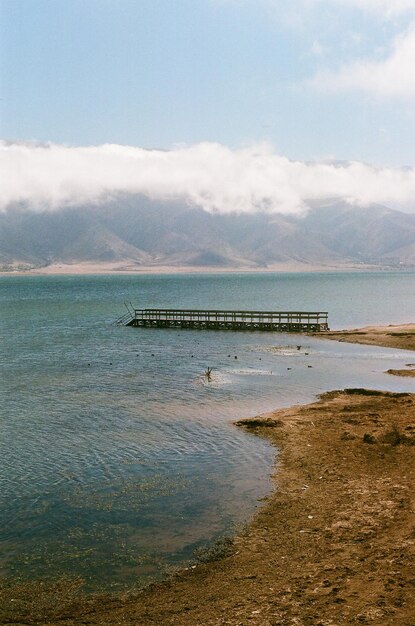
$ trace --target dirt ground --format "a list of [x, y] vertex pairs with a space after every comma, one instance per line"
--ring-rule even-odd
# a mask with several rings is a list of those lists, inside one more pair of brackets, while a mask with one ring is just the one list
[[244, 534], [212, 551], [212, 557], [222, 554], [223, 558], [182, 571], [169, 581], [153, 585], [144, 591], [120, 595], [92, 597], [82, 596], [79, 582], [58, 582], [55, 586], [25, 583], [0, 589], [0, 624], [64, 624], [188, 626], [230, 625], [285, 626], [335, 626], [349, 624], [372, 624], [376, 626], [415, 626], [415, 612], [415, 394], [397, 394], [359, 389], [325, 392], [317, 402], [278, 411], [237, 423], [254, 434], [266, 437], [279, 448], [275, 474], [276, 489], [267, 499]]

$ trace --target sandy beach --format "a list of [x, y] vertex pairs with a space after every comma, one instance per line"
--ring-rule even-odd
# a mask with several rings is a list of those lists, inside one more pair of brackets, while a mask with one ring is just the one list
[[[236, 426], [268, 439], [279, 449], [274, 477], [276, 488], [263, 503], [246, 531], [234, 539], [222, 542], [205, 555], [204, 562], [176, 574], [171, 580], [153, 585], [145, 590], [116, 595], [83, 596], [80, 581], [60, 581], [53, 585], [30, 583], [3, 585], [0, 595], [0, 622], [4, 624], [113, 624], [178, 626], [234, 625], [283, 626], [287, 625], [334, 626], [346, 624], [361, 624], [413, 626], [415, 611], [415, 542], [413, 485], [415, 478], [415, 394], [350, 389], [324, 393], [315, 403], [281, 410], [237, 422]], [[325, 334], [326, 338], [414, 350], [415, 324]]]

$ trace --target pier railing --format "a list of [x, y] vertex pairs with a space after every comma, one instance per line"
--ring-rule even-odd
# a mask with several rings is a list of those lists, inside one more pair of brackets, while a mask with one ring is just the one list
[[256, 330], [290, 332], [318, 332], [328, 330], [328, 312], [280, 311], [215, 310], [172, 309], [146, 308], [148, 309], [134, 309], [134, 317], [127, 324], [135, 327], [174, 328], [186, 328], [240, 330]]

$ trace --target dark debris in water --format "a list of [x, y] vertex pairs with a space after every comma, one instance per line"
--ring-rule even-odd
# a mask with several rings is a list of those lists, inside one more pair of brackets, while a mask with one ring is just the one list
[[343, 392], [347, 395], [355, 395], [374, 396], [378, 396], [397, 397], [395, 398], [403, 397], [407, 397], [412, 394], [405, 392], [389, 392], [359, 388], [346, 388]]
[[233, 538], [227, 537], [218, 538], [211, 547], [199, 548], [194, 551], [194, 556], [199, 563], [208, 563], [224, 559], [232, 555], [235, 551]]
[[250, 419], [248, 418], [235, 422], [236, 425], [246, 428], [250, 430], [266, 427], [281, 427], [284, 423], [280, 420], [254, 418]]

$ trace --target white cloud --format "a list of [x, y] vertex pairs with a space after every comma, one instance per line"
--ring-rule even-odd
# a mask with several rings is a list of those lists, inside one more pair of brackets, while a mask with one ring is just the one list
[[214, 143], [202, 143], [169, 151], [151, 150], [110, 144], [90, 147], [70, 147], [59, 145], [8, 144], [4, 142], [0, 144], [0, 169], [3, 173], [0, 183], [0, 208], [4, 210], [13, 203], [26, 202], [35, 210], [56, 210], [63, 206], [88, 202], [99, 202], [109, 194], [126, 193], [141, 193], [151, 198], [180, 198], [211, 211], [234, 212], [261, 211], [295, 213], [303, 210], [307, 201], [339, 196], [360, 204], [377, 202], [410, 209], [415, 198], [415, 169], [379, 169], [357, 162], [342, 164], [292, 161], [275, 153], [268, 144], [236, 150]]
[[360, 9], [377, 13], [382, 15], [388, 17], [411, 11], [415, 11], [415, 0], [333, 0], [347, 6], [353, 6]]
[[[415, 12], [415, 0], [261, 0], [262, 4], [271, 8], [286, 12], [290, 7], [297, 12], [301, 8], [305, 9], [308, 8], [312, 9], [319, 6], [334, 7], [343, 7], [352, 9], [356, 9], [375, 14], [382, 18], [389, 19], [406, 13]], [[253, 3], [258, 4], [258, 0], [211, 0], [214, 2], [239, 4]]]
[[[415, 0], [262, 0], [263, 5], [273, 8], [278, 13], [279, 24], [291, 24], [292, 28], [302, 33], [313, 33], [315, 38], [310, 47], [310, 53], [317, 57], [324, 57], [329, 65], [326, 70], [319, 70], [308, 82], [319, 89], [329, 92], [363, 92], [380, 97], [388, 97], [404, 99], [412, 99], [415, 95]], [[364, 38], [369, 46], [367, 18], [360, 24], [354, 23], [354, 28], [361, 26], [362, 32], [350, 34], [347, 29], [351, 16], [354, 21], [359, 20], [359, 15], [347, 15], [352, 10], [377, 21], [377, 29], [382, 28], [385, 42], [382, 49], [374, 49], [371, 54], [356, 60], [356, 45], [351, 52], [354, 56], [333, 70], [336, 54], [344, 58], [347, 53], [344, 43], [351, 36], [357, 44]], [[327, 40], [336, 33], [338, 47], [330, 43], [330, 53], [319, 42], [320, 33], [328, 33]], [[387, 26], [378, 22], [388, 22]]]
[[322, 45], [318, 40], [315, 40], [312, 45], [310, 49], [310, 53], [316, 56], [323, 56], [328, 52], [328, 48], [327, 47]]
[[[415, 0], [301, 0], [301, 4], [311, 7], [318, 5], [335, 6], [343, 6], [347, 8], [355, 8], [376, 14], [382, 18], [389, 19], [408, 12], [415, 12]], [[277, 2], [277, 0], [265, 0], [269, 1]]]
[[399, 35], [393, 43], [392, 50], [384, 60], [361, 60], [343, 66], [337, 71], [320, 72], [311, 80], [311, 84], [316, 88], [329, 91], [352, 92], [360, 91], [383, 97], [401, 98], [406, 99], [415, 97], [415, 22], [405, 34]]

